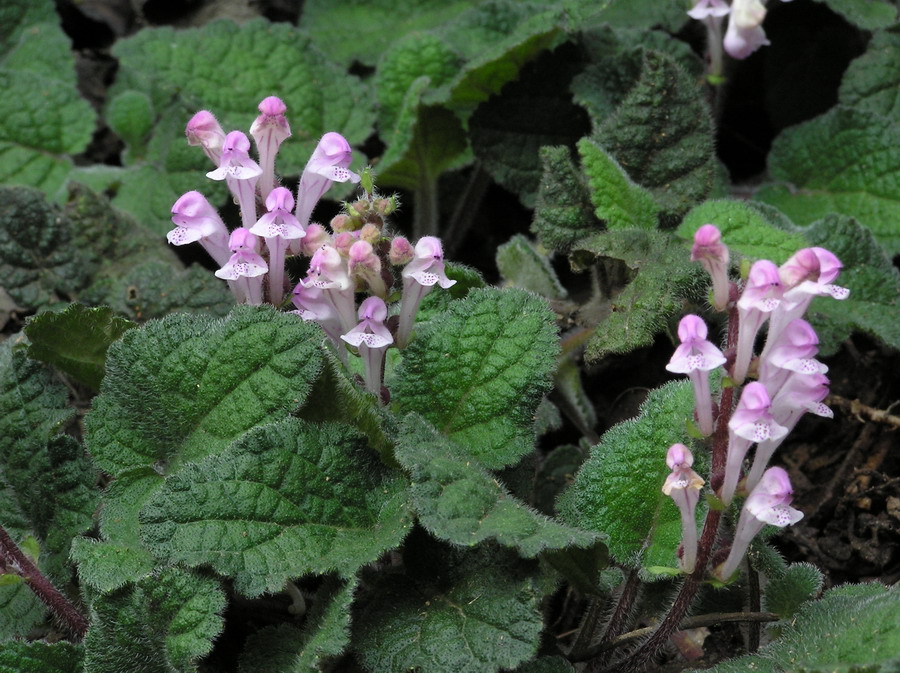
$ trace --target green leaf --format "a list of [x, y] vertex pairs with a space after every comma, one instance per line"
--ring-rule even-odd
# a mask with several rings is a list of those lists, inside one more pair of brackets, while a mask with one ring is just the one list
[[286, 580], [303, 574], [337, 572], [346, 578], [400, 543], [410, 529], [405, 478], [380, 466], [360, 435], [348, 427], [335, 424], [313, 424], [291, 418], [253, 430], [224, 453], [186, 466], [169, 478], [141, 512], [142, 537], [150, 549], [162, 562], [208, 565], [221, 574], [235, 578], [235, 589], [251, 597], [280, 589]]
[[542, 165], [543, 176], [538, 189], [534, 219], [531, 228], [548, 248], [567, 253], [578, 239], [601, 230], [602, 226], [593, 216], [594, 208], [591, 202], [591, 193], [580, 169], [572, 160], [568, 147], [542, 147], [539, 153]]
[[510, 668], [532, 658], [537, 651], [542, 625], [539, 603], [540, 593], [529, 578], [516, 577], [497, 562], [487, 560], [487, 553], [481, 553], [440, 576], [430, 572], [427, 578], [391, 576], [384, 577], [375, 588], [376, 600], [371, 601], [362, 613], [354, 617], [353, 644], [365, 668], [371, 673], [403, 673], [416, 669], [433, 673], [493, 673], [502, 668]]
[[302, 630], [286, 625], [266, 628], [249, 637], [240, 660], [239, 673], [315, 673], [325, 670], [332, 659], [343, 653], [350, 643], [350, 609], [358, 583], [354, 578], [345, 584], [328, 578], [317, 593]]
[[82, 286], [86, 281], [86, 274], [73, 251], [73, 234], [58, 206], [48, 204], [39, 190], [20, 187], [0, 187], [0, 275], [2, 286], [19, 306], [28, 311], [57, 302], [69, 292]]
[[134, 582], [149, 576], [154, 568], [152, 556], [140, 549], [110, 542], [81, 537], [73, 541], [70, 556], [71, 560], [78, 565], [79, 580], [99, 593], [108, 593], [121, 588], [130, 582]]
[[595, 128], [603, 124], [614, 112], [640, 78], [646, 50], [667, 53], [694, 76], [703, 76], [702, 63], [686, 43], [672, 39], [668, 33], [656, 30], [616, 27], [605, 23], [585, 29], [575, 37], [586, 56], [587, 65], [572, 82], [571, 89], [575, 102], [587, 111]]
[[[478, 106], [468, 121], [469, 138], [474, 154], [483, 167], [498, 184], [515, 193], [526, 208], [534, 208], [543, 173], [540, 155], [544, 146], [561, 146], [574, 147], [575, 142], [589, 131], [588, 121], [583, 111], [573, 104], [567, 87], [579, 65], [572, 57], [571, 48], [560, 48], [552, 52], [546, 51], [533, 61], [524, 66], [516, 80], [505, 85], [499, 93]], [[541, 105], [534, 105], [535, 99], [541, 100]]]
[[[312, 44], [308, 34], [290, 25], [257, 19], [239, 26], [228, 21], [216, 21], [197, 28], [176, 31], [170, 28], [153, 28], [141, 30], [133, 36], [116, 42], [113, 53], [120, 63], [112, 95], [131, 90], [149, 94], [154, 108], [160, 111], [171, 105], [187, 113], [181, 123], [186, 124], [193, 111], [211, 109], [225, 129], [248, 129], [258, 114], [256, 106], [266, 96], [276, 94], [286, 103], [293, 136], [279, 150], [279, 169], [282, 174], [300, 174], [322, 133], [338, 130], [352, 144], [361, 143], [372, 131], [373, 103], [365, 84], [326, 59]], [[202, 173], [196, 176], [197, 185], [204, 181]], [[190, 148], [193, 154], [201, 154], [197, 148]], [[174, 139], [183, 144], [183, 138]]]
[[636, 183], [650, 190], [662, 208], [664, 225], [677, 219], [697, 202], [705, 198], [712, 190], [715, 170], [712, 121], [709, 110], [703, 98], [704, 93], [697, 83], [674, 59], [662, 53], [649, 51], [645, 55], [641, 77], [616, 110], [615, 114], [602, 123], [592, 135], [592, 140], [600, 147], [609, 152]]
[[[413, 190], [433, 189], [439, 175], [446, 171], [461, 167], [469, 161], [469, 150], [464, 129], [458, 117], [450, 111], [440, 106], [424, 106], [421, 100], [431, 85], [430, 77], [423, 76], [415, 80], [406, 91], [394, 128], [383, 132], [387, 148], [378, 165], [380, 185], [402, 187]], [[417, 207], [425, 206], [417, 203]]]
[[797, 251], [807, 245], [803, 237], [798, 234], [794, 226], [789, 232], [781, 228], [760, 210], [745, 202], [726, 200], [716, 200], [706, 202], [695, 207], [687, 214], [675, 233], [683, 239], [691, 243], [697, 229], [708, 223], [714, 224], [721, 231], [723, 241], [732, 253], [736, 252], [753, 260], [768, 259], [777, 264], [781, 264]]
[[889, 31], [877, 31], [869, 43], [866, 52], [851, 63], [848, 67], [841, 82], [839, 93], [839, 99], [842, 104], [878, 114], [896, 120], [900, 111], [900, 37], [897, 33]]
[[723, 663], [708, 671], [708, 673], [742, 673], [749, 670], [770, 671], [774, 673], [791, 673], [798, 670], [807, 673], [874, 673], [895, 671], [900, 663], [900, 627], [900, 595], [896, 587], [887, 587], [876, 582], [870, 584], [844, 585], [828, 590], [821, 600], [805, 603], [790, 620], [777, 623], [783, 637], [761, 649], [758, 656], [746, 656]]
[[83, 669], [83, 647], [65, 642], [59, 642], [51, 644], [39, 641], [25, 642], [17, 641], [3, 643], [0, 647], [0, 673], [81, 673]]
[[262, 422], [280, 417], [303, 404], [322, 365], [319, 345], [321, 334], [316, 327], [268, 307], [239, 306], [224, 320], [214, 320], [200, 316], [177, 314], [129, 331], [110, 348], [101, 392], [86, 419], [86, 442], [98, 466], [114, 475], [146, 465], [165, 475], [184, 462], [219, 453], [244, 432]]
[[453, 302], [447, 312], [422, 325], [410, 346], [404, 352], [404, 358], [393, 381], [392, 398], [398, 413], [418, 412], [486, 468], [495, 469], [514, 463], [534, 449], [533, 415], [542, 397], [550, 388], [550, 379], [559, 349], [553, 315], [540, 298], [520, 290], [481, 289], [470, 291], [466, 299]]
[[42, 364], [29, 360], [23, 351], [13, 349], [15, 337], [0, 344], [0, 470], [7, 493], [17, 505], [12, 511], [23, 518], [22, 524], [41, 538], [41, 545], [46, 553], [40, 568], [56, 578], [66, 580], [69, 572], [65, 564], [72, 538], [90, 527], [99, 496], [96, 487], [96, 475], [79, 442], [69, 436], [56, 434], [75, 412], [67, 407], [68, 392]]
[[547, 514], [554, 514], [556, 500], [560, 493], [572, 483], [574, 477], [585, 458], [585, 452], [578, 447], [571, 445], [564, 445], [556, 448], [544, 457], [533, 477], [533, 503], [538, 510]]
[[[23, 637], [33, 628], [43, 622], [47, 608], [24, 582], [0, 586], [0, 641]], [[10, 488], [0, 473], [0, 520], [14, 541], [21, 542], [31, 528], [30, 523], [22, 512], [16, 493]]]
[[648, 28], [660, 25], [674, 33], [685, 23], [689, 20], [686, 16], [684, 8], [680, 3], [666, 3], [661, 5], [655, 0], [614, 0], [604, 3], [597, 3], [591, 0], [586, 3], [589, 8], [596, 12], [592, 22], [601, 23], [606, 22], [616, 27], [637, 28]]
[[533, 510], [518, 500], [488, 472], [469, 459], [466, 453], [419, 416], [410, 414], [404, 421], [396, 451], [397, 458], [412, 477], [412, 500], [421, 524], [436, 537], [459, 545], [473, 546], [487, 540], [494, 540], [502, 545], [516, 548], [522, 556], [533, 557], [544, 551], [565, 548], [570, 546], [589, 547], [595, 542], [595, 535], [565, 526]]
[[554, 551], [545, 552], [541, 558], [549, 564], [552, 568], [565, 577], [568, 582], [579, 591], [588, 595], [596, 595], [606, 593], [600, 585], [601, 571], [609, 566], [609, 551], [605, 544], [598, 541], [591, 547], [584, 549], [575, 547]]
[[413, 33], [393, 44], [379, 62], [374, 81], [379, 103], [378, 122], [383, 136], [395, 131], [408, 92], [413, 84], [421, 77], [429, 77], [429, 86], [438, 87], [451, 80], [461, 66], [461, 57], [443, 38], [431, 33]]
[[590, 456], [579, 471], [571, 488], [563, 494], [558, 504], [562, 519], [573, 525], [608, 536], [607, 544], [612, 555], [618, 562], [633, 567], [670, 566], [675, 564], [675, 553], [682, 536], [680, 514], [671, 499], [663, 494], [661, 488], [669, 471], [665, 459], [667, 448], [676, 442], [689, 443], [684, 424], [693, 416], [694, 402], [693, 389], [688, 381], [670, 383], [651, 392], [641, 408], [640, 415], [615, 426], [604, 434], [600, 444], [592, 448]]
[[811, 245], [825, 247], [838, 256], [844, 266], [837, 283], [851, 290], [849, 298], [840, 302], [824, 297], [816, 298], [810, 306], [807, 318], [814, 326], [820, 338], [820, 350], [832, 354], [854, 329], [875, 335], [893, 348], [900, 348], [900, 274], [875, 240], [871, 232], [848, 216], [830, 215], [801, 230]]
[[221, 614], [225, 610], [226, 598], [217, 580], [198, 573], [171, 567], [118, 593], [99, 597], [92, 605], [92, 623], [85, 640], [85, 673], [120, 673], [127, 670], [161, 673], [169, 671], [183, 673], [196, 671], [196, 661], [211, 651], [214, 639], [222, 630], [224, 623]]
[[130, 258], [111, 260], [106, 267], [106, 274], [98, 274], [97, 281], [80, 294], [80, 300], [94, 304], [105, 304], [110, 306], [118, 313], [123, 314], [136, 321], [144, 321], [182, 311], [219, 318], [226, 316], [235, 306], [234, 297], [225, 283], [215, 277], [212, 271], [197, 265], [193, 265], [185, 269], [169, 261], [153, 260], [138, 260]]
[[859, 109], [839, 106], [812, 120], [785, 130], [774, 142], [769, 157], [770, 177], [783, 183], [765, 186], [756, 192], [756, 198], [776, 206], [798, 224], [808, 224], [830, 213], [845, 214], [856, 218], [871, 230], [890, 255], [900, 253], [900, 229], [895, 225], [900, 217], [900, 186], [896, 178], [900, 168], [900, 127], [890, 119]]
[[48, 1], [20, 0], [7, 0], [0, 5], [0, 54], [3, 54], [14, 47], [27, 27], [37, 23], [58, 20], [54, 4]]
[[393, 426], [396, 422], [380, 405], [374, 395], [369, 394], [349, 378], [349, 374], [344, 366], [329, 348], [323, 351], [326, 363], [322, 373], [316, 380], [306, 402], [294, 415], [313, 423], [324, 422], [345, 423], [354, 427], [364, 435], [370, 447], [378, 452], [383, 462], [389, 466], [397, 466], [396, 461], [393, 456], [394, 447]]
[[33, 359], [51, 364], [70, 375], [76, 380], [97, 390], [104, 375], [107, 348], [127, 330], [135, 326], [132, 322], [115, 316], [110, 308], [104, 307], [91, 309], [79, 304], [72, 304], [63, 311], [58, 313], [46, 312], [29, 320], [24, 331], [29, 340], [27, 355]]
[[[388, 0], [354, 0], [338, 3], [327, 0], [310, 0], [304, 3], [300, 25], [312, 35], [317, 47], [338, 63], [349, 65], [355, 60], [373, 67], [381, 55], [398, 40], [409, 33], [442, 27], [463, 11], [477, 4], [477, 0], [414, 0], [404, 5], [403, 12], [398, 12], [396, 4]], [[334, 39], [334, 26], [341, 26], [365, 32], [365, 39]]]
[[586, 318], [600, 320], [587, 346], [586, 357], [590, 363], [612, 353], [624, 353], [652, 344], [654, 337], [665, 328], [669, 320], [682, 312], [685, 299], [699, 299], [706, 279], [699, 265], [689, 262], [689, 250], [673, 236], [663, 232], [639, 230], [619, 230], [602, 233], [580, 242], [570, 256], [570, 261], [576, 270], [584, 269], [597, 262], [609, 266], [610, 273], [616, 273], [616, 268], [623, 263], [634, 277], [620, 293], [595, 307], [595, 313]]
[[76, 63], [70, 40], [59, 25], [56, 17], [50, 17], [50, 21], [31, 25], [21, 31], [18, 44], [0, 59], [0, 68], [11, 71], [23, 71], [56, 81], [71, 88], [76, 85]]
[[524, 235], [517, 235], [498, 248], [496, 255], [496, 263], [501, 275], [509, 286], [516, 287], [536, 293], [551, 299], [561, 299], [566, 297], [567, 292], [560, 282], [547, 257], [539, 253], [531, 242]]
[[764, 598], [766, 610], [773, 612], [783, 619], [788, 619], [793, 616], [802, 605], [816, 596], [821, 590], [824, 578], [821, 572], [814, 566], [808, 563], [795, 563], [787, 567], [780, 576], [771, 578], [765, 589]]
[[593, 141], [586, 138], [579, 141], [578, 146], [590, 191], [590, 198], [595, 207], [594, 214], [611, 229], [639, 228], [644, 229], [655, 229], [657, 224], [657, 215], [658, 207], [651, 193], [634, 183], [625, 171], [613, 157]]
[[849, 22], [865, 30], [871, 30], [888, 27], [897, 22], [897, 8], [894, 4], [880, 0], [817, 0], [825, 3], [830, 9], [844, 17]]
[[146, 150], [146, 144], [153, 130], [154, 118], [153, 104], [149, 96], [143, 92], [131, 90], [126, 90], [109, 101], [106, 111], [106, 120], [112, 130], [125, 142], [130, 156], [127, 163], [131, 163], [134, 158], [143, 157]]
[[429, 292], [423, 300], [416, 316], [416, 325], [421, 326], [435, 317], [447, 311], [454, 300], [464, 299], [471, 290], [488, 287], [480, 273], [476, 269], [457, 263], [445, 262], [445, 272], [448, 278], [457, 282], [447, 290]]
[[56, 22], [40, 24], [23, 30], [11, 27], [12, 31], [21, 38], [16, 47], [0, 61], [0, 87], [5, 93], [0, 105], [0, 181], [37, 187], [49, 195], [56, 195], [73, 165], [69, 155], [80, 153], [87, 147], [94, 130], [96, 117], [92, 108], [81, 96], [76, 87], [75, 63], [68, 39]]

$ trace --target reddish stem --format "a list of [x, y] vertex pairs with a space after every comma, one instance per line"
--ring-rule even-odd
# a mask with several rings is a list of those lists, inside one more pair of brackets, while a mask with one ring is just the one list
[[88, 622], [73, 604], [45, 577], [35, 565], [19, 548], [4, 528], [0, 525], [0, 560], [6, 567], [22, 577], [31, 589], [37, 596], [63, 623], [77, 640], [82, 640], [88, 629]]

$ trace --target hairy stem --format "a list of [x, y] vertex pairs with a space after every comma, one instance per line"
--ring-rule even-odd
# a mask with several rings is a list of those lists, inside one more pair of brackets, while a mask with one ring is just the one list
[[[628, 618], [635, 600], [640, 584], [637, 569], [631, 569], [625, 581], [616, 605], [601, 639], [600, 644], [612, 641], [624, 631], [628, 623]], [[584, 673], [598, 673], [606, 663], [607, 658], [600, 653], [587, 666]]]
[[0, 525], [0, 560], [6, 567], [22, 577], [36, 595], [67, 628], [80, 641], [88, 630], [88, 622], [78, 610], [40, 571], [35, 565], [19, 548], [4, 528]]

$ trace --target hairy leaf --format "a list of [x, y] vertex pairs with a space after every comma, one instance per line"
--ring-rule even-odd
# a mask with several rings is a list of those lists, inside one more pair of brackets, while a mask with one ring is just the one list
[[744, 202], [727, 200], [717, 200], [706, 202], [695, 207], [687, 214], [675, 233], [690, 244], [698, 228], [709, 223], [714, 224], [722, 234], [722, 240], [728, 247], [734, 257], [735, 252], [754, 260], [767, 259], [777, 264], [783, 263], [798, 250], [806, 246], [804, 238], [796, 232], [796, 228], [786, 231], [759, 210]]
[[865, 30], [870, 30], [888, 27], [897, 22], [898, 12], [895, 4], [881, 0], [817, 0], [825, 3], [830, 9], [844, 17], [849, 22]]
[[595, 142], [586, 138], [577, 143], [589, 187], [591, 200], [595, 206], [594, 213], [598, 219], [604, 221], [609, 229], [622, 229], [631, 228], [652, 229], [656, 228], [658, 207], [651, 193], [633, 182], [615, 159]]
[[854, 585], [844, 585], [828, 590], [821, 600], [805, 603], [791, 620], [777, 623], [782, 632], [781, 638], [761, 649], [758, 654], [738, 658], [709, 669], [710, 673], [742, 673], [749, 670], [770, 671], [774, 673], [789, 673], [797, 670], [806, 673], [886, 673], [896, 670], [900, 662], [900, 627], [900, 596], [896, 587], [886, 587], [878, 583]]
[[[15, 580], [10, 583], [0, 584], [0, 642], [25, 636], [33, 628], [43, 622], [47, 608], [24, 582]], [[0, 475], [0, 520], [12, 539], [20, 544], [31, 529], [30, 522], [21, 510], [17, 496]]]
[[[477, 0], [415, 0], [405, 5], [403, 11], [398, 12], [396, 4], [388, 0], [351, 0], [347, 2], [335, 3], [330, 0], [310, 0], [304, 3], [300, 25], [312, 35], [316, 45], [332, 59], [347, 66], [356, 59], [365, 65], [374, 66], [382, 53], [402, 37], [415, 31], [422, 31], [443, 27], [462, 12], [477, 4]], [[346, 26], [365, 31], [366, 39], [333, 39], [334, 26]]]
[[326, 581], [317, 593], [302, 630], [288, 625], [266, 628], [249, 637], [240, 661], [239, 673], [315, 673], [326, 670], [329, 663], [349, 646], [350, 638], [350, 608], [358, 582], [354, 578], [343, 584], [332, 579]]
[[57, 15], [53, 4], [46, 2], [35, 2], [31, 0], [7, 0], [0, 5], [0, 54], [4, 54], [15, 46], [25, 29], [32, 25], [57, 19]]
[[448, 311], [422, 326], [407, 349], [393, 383], [392, 398], [399, 413], [418, 412], [488, 469], [494, 469], [515, 463], [534, 448], [533, 414], [544, 394], [548, 391], [558, 349], [553, 315], [542, 300], [521, 290], [471, 290], [466, 299], [453, 302]]
[[[371, 98], [364, 84], [324, 58], [306, 33], [285, 23], [273, 23], [260, 19], [239, 26], [229, 21], [216, 21], [197, 28], [176, 31], [168, 27], [145, 29], [128, 38], [116, 42], [113, 52], [120, 62], [114, 93], [130, 90], [149, 92], [155, 108], [167, 106], [174, 98], [181, 109], [208, 109], [215, 114], [225, 129], [247, 129], [258, 114], [255, 106], [265, 97], [276, 93], [287, 105], [293, 136], [279, 150], [279, 170], [284, 174], [298, 174], [305, 165], [320, 136], [327, 131], [339, 131], [352, 144], [360, 142], [370, 134], [373, 114]], [[203, 182], [203, 174], [197, 174], [197, 183]]]
[[525, 236], [517, 235], [497, 249], [496, 258], [497, 267], [507, 284], [533, 292], [552, 299], [560, 299], [566, 296], [567, 292], [560, 282], [547, 257], [540, 254]]
[[223, 450], [230, 442], [260, 422], [281, 417], [303, 403], [321, 366], [320, 331], [289, 314], [279, 313], [270, 307], [239, 306], [224, 320], [214, 320], [200, 316], [174, 315], [127, 332], [109, 351], [106, 376], [86, 422], [86, 438], [90, 452], [100, 467], [113, 475], [146, 465], [166, 474], [185, 461], [196, 460]]
[[107, 593], [117, 590], [129, 583], [149, 577], [154, 567], [154, 561], [151, 555], [144, 550], [112, 542], [80, 537], [73, 541], [70, 556], [71, 560], [78, 565], [78, 573], [80, 581], [100, 593]]
[[816, 596], [822, 588], [824, 578], [821, 572], [814, 566], [808, 563], [795, 563], [784, 569], [783, 573], [776, 577], [771, 578], [765, 589], [764, 598], [766, 610], [773, 612], [783, 619], [788, 619], [793, 616], [802, 605]]
[[140, 671], [148, 673], [178, 672], [185, 673], [196, 671], [196, 661], [212, 649], [213, 640], [223, 629], [222, 615], [227, 601], [217, 580], [194, 572], [172, 567], [117, 593], [99, 597], [92, 605], [92, 624], [85, 640], [85, 673], [120, 673], [124, 671]]
[[701, 90], [695, 79], [669, 56], [653, 51], [645, 53], [641, 77], [613, 114], [595, 130], [591, 140], [610, 153], [635, 182], [651, 191], [663, 210], [664, 224], [681, 216], [693, 205], [707, 196], [712, 189], [715, 170], [712, 121]]
[[[87, 147], [94, 130], [96, 116], [92, 108], [80, 95], [76, 87], [75, 62], [67, 37], [56, 23], [45, 23], [22, 30], [22, 25], [5, 27], [20, 38], [17, 46], [0, 59], [0, 87], [5, 93], [0, 104], [0, 181], [37, 187], [49, 195], [56, 195], [73, 165], [69, 155], [80, 153]], [[26, 11], [24, 15], [8, 17], [14, 21], [39, 16]], [[13, 8], [11, 14], [19, 14]]]
[[76, 380], [97, 390], [104, 375], [107, 348], [127, 330], [135, 326], [132, 322], [118, 317], [107, 307], [90, 309], [80, 304], [72, 304], [63, 311], [56, 313], [44, 313], [30, 320], [24, 330], [29, 342], [27, 353], [29, 357], [51, 364], [70, 375]]
[[596, 308], [594, 313], [585, 313], [582, 319], [590, 324], [597, 323], [595, 332], [588, 343], [586, 354], [588, 361], [595, 361], [611, 353], [624, 353], [652, 344], [654, 336], [665, 328], [670, 318], [681, 313], [685, 298], [698, 299], [705, 279], [700, 266], [690, 262], [688, 249], [668, 233], [640, 230], [620, 230], [602, 233], [580, 241], [570, 257], [574, 269], [583, 269], [597, 262], [606, 264], [613, 260], [621, 260], [634, 276], [620, 293]]
[[591, 193], [580, 169], [572, 160], [568, 147], [542, 147], [539, 153], [542, 165], [543, 174], [538, 190], [535, 213], [531, 228], [546, 246], [561, 252], [568, 252], [578, 239], [601, 230], [602, 226], [593, 215], [594, 208], [591, 202]]
[[633, 567], [671, 566], [675, 564], [675, 551], [681, 540], [681, 525], [679, 512], [672, 500], [663, 494], [661, 489], [669, 470], [665, 460], [667, 448], [676, 442], [689, 443], [685, 423], [693, 417], [694, 397], [690, 382], [672, 382], [651, 392], [641, 409], [639, 417], [625, 421], [607, 431], [579, 471], [571, 488], [563, 494], [558, 504], [562, 518], [573, 525], [608, 536], [607, 544], [613, 557], [620, 563]]
[[446, 574], [429, 574], [432, 579], [391, 576], [383, 578], [376, 587], [378, 600], [372, 601], [358, 617], [354, 617], [353, 643], [366, 669], [372, 673], [403, 673], [415, 669], [437, 673], [493, 673], [502, 668], [511, 668], [535, 656], [543, 624], [539, 607], [540, 593], [530, 579], [517, 577], [501, 566], [485, 560], [484, 554], [463, 563]]
[[58, 207], [47, 202], [39, 190], [20, 187], [0, 187], [0, 283], [13, 300], [24, 309], [31, 310], [57, 302], [68, 293], [81, 287], [87, 280], [85, 271], [74, 252], [72, 231], [68, 221], [63, 218]]
[[868, 229], [862, 226], [851, 217], [830, 215], [801, 230], [811, 245], [825, 247], [837, 255], [844, 267], [836, 283], [851, 289], [849, 298], [840, 302], [824, 297], [816, 298], [810, 307], [807, 318], [819, 332], [822, 352], [833, 353], [853, 330], [863, 331], [878, 337], [893, 348], [900, 348], [900, 275]]
[[594, 535], [561, 524], [531, 509], [511, 495], [491, 474], [469, 460], [466, 453], [419, 416], [410, 414], [404, 421], [396, 452], [397, 458], [412, 477], [412, 500], [422, 525], [437, 538], [461, 545], [472, 546], [487, 540], [494, 540], [502, 545], [516, 548], [524, 557], [533, 557], [542, 552], [571, 546], [588, 547], [595, 541]]
[[896, 224], [900, 216], [900, 149], [900, 126], [886, 117], [859, 109], [837, 106], [825, 114], [807, 122], [785, 130], [774, 142], [769, 157], [770, 177], [782, 183], [762, 187], [756, 194], [756, 198], [776, 206], [798, 224], [808, 224], [830, 213], [844, 214], [854, 217], [871, 230], [890, 256], [900, 252], [900, 234]]
[[0, 673], [83, 673], [83, 648], [79, 645], [75, 645], [63, 641], [51, 644], [40, 641], [25, 642], [21, 641], [5, 642], [0, 647]]
[[839, 92], [839, 99], [841, 103], [894, 119], [900, 114], [900, 35], [890, 31], [877, 31], [868, 45], [866, 52], [849, 65], [842, 80]]
[[210, 566], [221, 574], [235, 578], [236, 589], [250, 596], [280, 589], [286, 580], [303, 574], [337, 572], [346, 578], [402, 541], [411, 525], [406, 502], [406, 481], [395, 472], [380, 467], [361, 436], [347, 426], [327, 423], [315, 425], [291, 418], [253, 430], [223, 454], [211, 456], [202, 462], [188, 464], [168, 479], [141, 512], [142, 537], [155, 556], [166, 562]]

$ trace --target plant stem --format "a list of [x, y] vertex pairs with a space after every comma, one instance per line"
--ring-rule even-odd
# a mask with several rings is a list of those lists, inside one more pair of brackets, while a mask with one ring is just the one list
[[[713, 613], [685, 618], [679, 626], [679, 630], [712, 626], [725, 623], [736, 623], [747, 622], [754, 625], [776, 621], [780, 620], [777, 614], [765, 612], [736, 612], [732, 613]], [[584, 653], [581, 659], [569, 657], [570, 661], [576, 662], [585, 660], [602, 652], [607, 651], [640, 639], [652, 633], [655, 628], [651, 626], [635, 630], [621, 635], [607, 642], [600, 643]]]
[[438, 236], [438, 189], [437, 180], [422, 174], [414, 194], [414, 205], [415, 209], [413, 227], [414, 238], [417, 240], [423, 236]]
[[36, 595], [63, 623], [77, 640], [81, 640], [84, 636], [88, 629], [88, 622], [78, 610], [40, 571], [35, 565], [19, 548], [4, 528], [0, 525], [0, 561], [9, 568], [21, 576]]
[[[630, 657], [615, 666], [616, 673], [628, 673], [643, 668], [659, 651], [678, 628], [693, 600], [705, 574], [708, 561], [717, 538], [722, 510], [709, 509], [698, 545], [696, 568], [685, 579], [667, 614], [654, 632]], [[723, 478], [728, 446], [728, 425], [732, 412], [734, 387], [726, 387], [722, 393], [715, 431], [713, 435], [711, 487], [714, 491]], [[731, 297], [727, 338], [727, 349], [733, 349], [737, 344], [738, 320], [736, 302], [736, 286], [731, 287]]]
[[[758, 613], [761, 607], [759, 576], [757, 571], [753, 568], [748, 556], [746, 563], [748, 574], [749, 598], [749, 607], [751, 612]], [[748, 652], [755, 653], [758, 649], [760, 645], [760, 624], [756, 622], [750, 624], [748, 638]]]
[[[640, 583], [637, 569], [631, 569], [626, 579], [615, 607], [600, 642], [601, 645], [612, 641], [624, 631], [628, 623], [628, 617], [631, 611]], [[595, 673], [600, 671], [606, 663], [608, 657], [597, 655], [587, 666], [584, 673]]]

